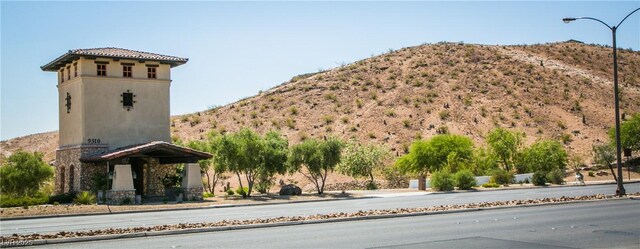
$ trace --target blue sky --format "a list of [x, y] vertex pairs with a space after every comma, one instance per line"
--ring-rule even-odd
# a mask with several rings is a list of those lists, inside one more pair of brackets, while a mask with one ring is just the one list
[[[34, 133], [58, 130], [56, 74], [42, 71], [38, 68], [72, 48], [118, 47], [190, 58], [188, 63], [172, 70], [171, 115], [204, 110], [209, 106], [226, 104], [282, 83], [296, 75], [334, 67], [359, 60], [393, 49], [443, 41], [502, 45], [546, 43], [575, 39], [590, 43], [611, 45], [611, 32], [601, 24], [586, 20], [565, 24], [560, 20], [567, 16], [592, 16], [615, 26], [626, 14], [640, 6], [640, 1], [602, 2], [585, 1], [543, 2], [504, 1], [500, 2], [261, 2], [11, 2], [1, 1], [1, 66], [0, 136], [2, 140]], [[618, 30], [618, 47], [640, 50], [640, 12], [636, 12]]]

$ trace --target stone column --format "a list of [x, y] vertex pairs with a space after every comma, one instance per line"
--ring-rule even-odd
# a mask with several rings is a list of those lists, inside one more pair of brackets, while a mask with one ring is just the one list
[[185, 200], [203, 200], [203, 189], [202, 176], [200, 171], [200, 167], [198, 163], [189, 163], [185, 165], [183, 173], [183, 177], [182, 181], [181, 186], [184, 192], [184, 196]]
[[131, 165], [128, 164], [124, 165], [115, 165], [112, 184], [112, 188], [110, 192], [110, 197], [109, 204], [132, 204], [134, 200], [135, 196], [135, 189], [133, 183], [133, 179], [131, 169]]

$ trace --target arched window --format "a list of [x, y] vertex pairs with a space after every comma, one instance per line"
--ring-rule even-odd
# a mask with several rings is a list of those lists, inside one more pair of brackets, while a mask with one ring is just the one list
[[75, 173], [74, 166], [73, 164], [69, 166], [69, 192], [75, 191], [74, 190], [74, 177]]
[[61, 166], [59, 173], [60, 189], [60, 193], [64, 193], [65, 191], [66, 182], [65, 181], [65, 167], [63, 166]]

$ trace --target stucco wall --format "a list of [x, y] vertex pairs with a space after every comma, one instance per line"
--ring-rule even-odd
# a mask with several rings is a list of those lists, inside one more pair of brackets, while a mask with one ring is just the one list
[[[82, 58], [74, 62], [69, 63], [73, 79], [60, 83], [59, 89], [60, 136], [59, 145], [64, 146], [86, 144], [106, 144], [112, 149], [134, 144], [156, 141], [163, 141], [170, 142], [170, 69], [169, 65], [151, 61], [117, 60], [98, 58], [94, 60]], [[121, 94], [128, 90], [134, 94], [134, 106], [129, 110], [123, 107]], [[95, 61], [107, 62], [107, 76], [96, 77], [96, 66]], [[133, 78], [122, 78], [122, 63], [133, 63], [132, 70]], [[157, 79], [147, 79], [147, 65], [157, 65]], [[68, 91], [72, 96], [72, 106], [70, 114], [66, 114], [66, 95]], [[79, 77], [73, 77], [73, 65], [77, 61]]]
[[[58, 85], [59, 105], [59, 146], [61, 147], [75, 144], [79, 144], [83, 137], [83, 126], [80, 125], [83, 119], [83, 104], [82, 84], [79, 78], [72, 78], [70, 81], [66, 80], [66, 81]], [[68, 114], [67, 112], [66, 101], [67, 93], [69, 93], [71, 98], [71, 107]]]
[[157, 72], [157, 79], [164, 80], [170, 80], [170, 65], [152, 61], [146, 61], [142, 62], [135, 60], [121, 60], [115, 61], [112, 59], [104, 58], [88, 59], [83, 57], [77, 61], [79, 66], [78, 70], [79, 76], [97, 76], [97, 72], [96, 61], [101, 62], [109, 62], [106, 65], [107, 73], [107, 77], [118, 78], [122, 78], [123, 74], [122, 75], [123, 70], [122, 63], [133, 63], [132, 70], [132, 77], [139, 79], [147, 79], [147, 69], [146, 65], [158, 65]]
[[[169, 81], [159, 80], [139, 80], [135, 79], [123, 80], [115, 80], [108, 78], [93, 77], [83, 79], [84, 89], [84, 128], [83, 141], [89, 141], [89, 139], [100, 139], [100, 143], [109, 145], [112, 150], [127, 145], [138, 144], [153, 141], [163, 141], [170, 142]], [[133, 108], [129, 109], [123, 107], [121, 94], [128, 91], [135, 94]]]

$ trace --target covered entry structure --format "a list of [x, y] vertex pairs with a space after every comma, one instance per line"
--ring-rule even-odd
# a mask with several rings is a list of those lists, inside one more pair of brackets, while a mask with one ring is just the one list
[[109, 189], [107, 195], [110, 203], [120, 203], [126, 199], [133, 200], [136, 195], [149, 196], [163, 196], [165, 192], [165, 187], [163, 183], [163, 179], [176, 173], [177, 164], [185, 164], [182, 174], [181, 186], [185, 198], [189, 200], [201, 200], [203, 191], [200, 169], [197, 161], [212, 158], [211, 154], [199, 151], [162, 141], [156, 141], [142, 144], [128, 146], [112, 150], [81, 156], [80, 161], [94, 172], [107, 172], [109, 176]]

